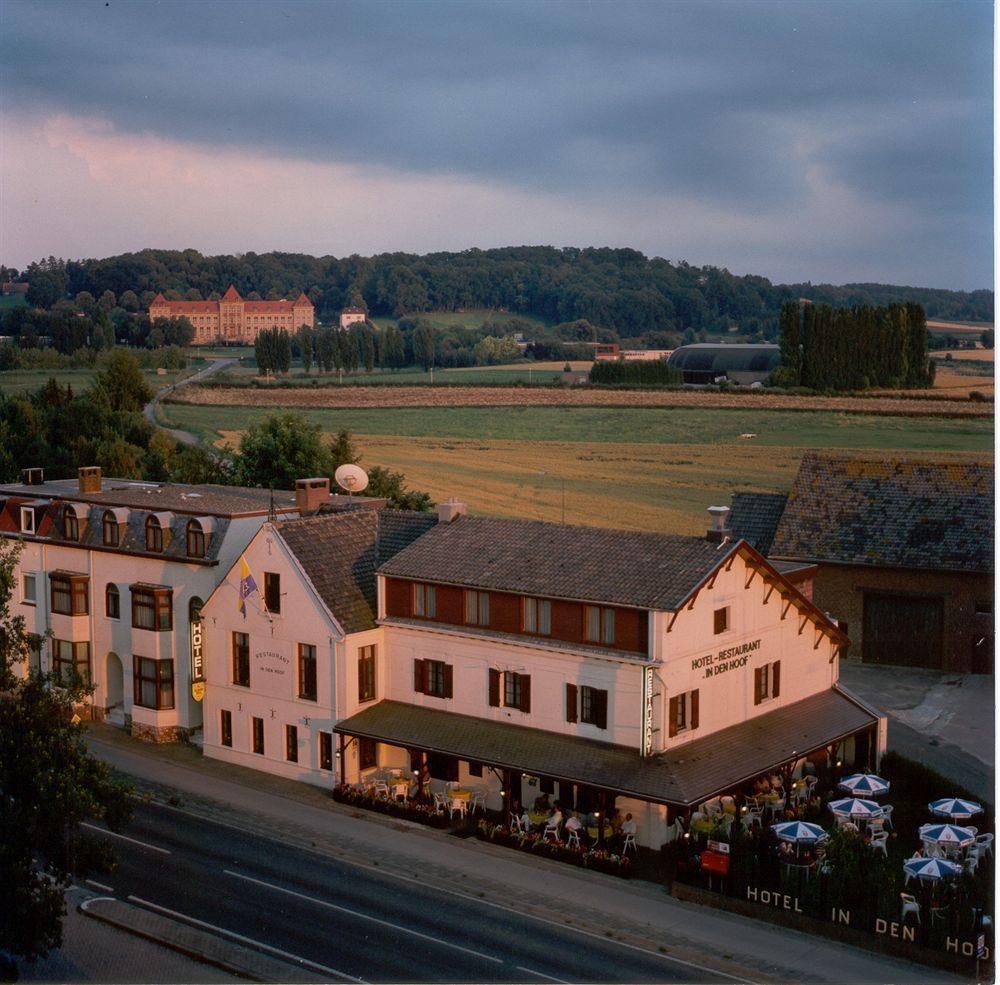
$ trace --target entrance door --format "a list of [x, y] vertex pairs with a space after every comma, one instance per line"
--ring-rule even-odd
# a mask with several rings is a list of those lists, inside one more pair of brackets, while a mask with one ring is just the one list
[[106, 672], [105, 676], [106, 686], [106, 710], [108, 721], [117, 725], [124, 726], [124, 670], [121, 660], [115, 652], [109, 651], [106, 658]]
[[943, 600], [938, 597], [923, 597], [864, 592], [863, 661], [868, 662], [940, 669], [943, 661]]

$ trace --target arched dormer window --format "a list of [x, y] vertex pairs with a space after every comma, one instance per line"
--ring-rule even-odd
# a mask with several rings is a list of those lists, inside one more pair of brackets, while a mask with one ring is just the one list
[[187, 554], [190, 557], [201, 558], [205, 557], [206, 551], [206, 536], [201, 524], [197, 519], [193, 519], [188, 522], [186, 530]]
[[67, 506], [63, 512], [63, 537], [69, 541], [78, 542], [80, 538], [79, 521], [76, 512], [72, 506]]
[[162, 553], [163, 549], [163, 530], [159, 520], [156, 516], [149, 516], [145, 521], [146, 551], [157, 553]]
[[110, 511], [105, 511], [102, 518], [102, 539], [105, 546], [115, 547], [119, 546], [120, 534], [118, 521], [115, 515]]

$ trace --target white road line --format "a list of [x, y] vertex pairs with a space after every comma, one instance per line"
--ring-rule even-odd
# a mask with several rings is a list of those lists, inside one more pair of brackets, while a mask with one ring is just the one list
[[516, 966], [516, 970], [540, 977], [552, 982], [561, 983], [561, 985], [570, 985], [566, 980], [560, 979], [532, 969], [521, 966]]
[[491, 962], [503, 964], [503, 960], [469, 948], [464, 947], [436, 937], [335, 904], [291, 890], [231, 870], [225, 869], [225, 874], [299, 898], [303, 900], [385, 926], [397, 931], [437, 943]]
[[204, 928], [264, 952], [275, 955], [309, 969], [317, 971], [323, 974], [335, 976], [361, 985], [365, 985], [364, 980], [311, 961], [307, 959], [234, 932], [200, 920], [189, 915], [178, 912], [130, 894], [128, 901], [175, 918], [195, 926]]
[[91, 879], [87, 879], [84, 881], [89, 885], [106, 892], [113, 893], [114, 891], [113, 887], [108, 886]]
[[111, 836], [143, 847], [165, 855], [171, 855], [170, 851], [161, 847], [154, 845], [99, 827], [88, 822], [81, 822], [81, 826], [88, 828], [99, 833]]

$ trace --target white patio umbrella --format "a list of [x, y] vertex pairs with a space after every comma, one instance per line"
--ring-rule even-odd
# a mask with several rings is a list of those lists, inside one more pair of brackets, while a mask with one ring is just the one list
[[888, 792], [891, 783], [876, 775], [870, 774], [853, 774], [841, 780], [838, 785], [842, 789], [855, 796], [878, 796]]
[[863, 820], [882, 815], [882, 808], [876, 801], [854, 798], [845, 798], [828, 803], [828, 807], [834, 814]]
[[919, 837], [923, 842], [937, 844], [947, 848], [963, 847], [973, 843], [975, 839], [975, 833], [969, 829], [945, 823], [947, 824], [929, 824], [921, 826], [919, 830]]
[[828, 837], [828, 833], [820, 826], [812, 823], [797, 821], [790, 821], [771, 825], [771, 829], [779, 839], [799, 844], [814, 844]]
[[929, 803], [928, 808], [933, 814], [954, 819], [968, 819], [977, 814], [982, 812], [982, 807], [979, 803], [959, 798], [943, 798]]
[[932, 882], [943, 878], [959, 876], [963, 871], [962, 866], [944, 859], [928, 857], [906, 859], [903, 866], [907, 874], [925, 882]]

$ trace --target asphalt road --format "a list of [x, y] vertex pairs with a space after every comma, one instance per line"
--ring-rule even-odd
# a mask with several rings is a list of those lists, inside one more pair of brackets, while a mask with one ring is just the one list
[[[156, 409], [161, 400], [181, 387], [197, 382], [202, 381], [209, 376], [239, 362], [237, 358], [212, 360], [207, 367], [159, 391], [144, 408], [143, 413], [146, 419], [156, 427], [160, 427], [156, 419]], [[160, 428], [182, 444], [191, 445], [199, 444], [197, 436], [189, 432], [178, 429]]]
[[[727, 982], [739, 980], [691, 964], [499, 908], [367, 872], [282, 843], [266, 841], [156, 805], [140, 805], [124, 839], [110, 834], [121, 866], [114, 873], [100, 877], [116, 897], [179, 918], [199, 921], [327, 967], [331, 980], [361, 980], [369, 982]], [[552, 899], [553, 911], [573, 910], [573, 900]]]

